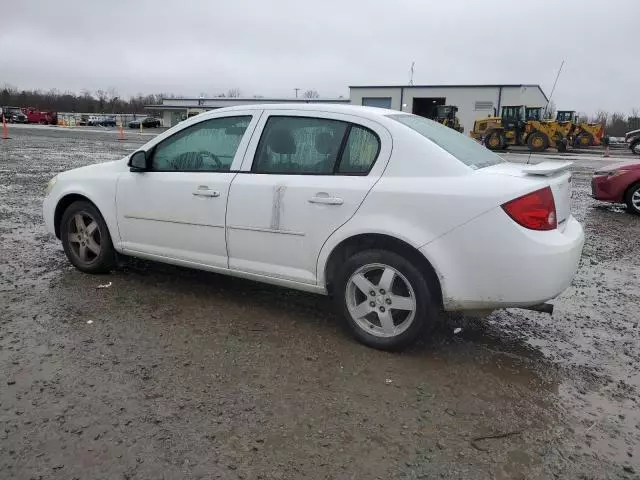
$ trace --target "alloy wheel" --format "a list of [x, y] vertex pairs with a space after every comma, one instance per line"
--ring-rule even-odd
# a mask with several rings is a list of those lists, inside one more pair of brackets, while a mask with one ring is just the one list
[[638, 189], [632, 194], [631, 198], [631, 202], [634, 207], [637, 211], [640, 211], [640, 189]]
[[407, 278], [394, 268], [383, 264], [367, 264], [355, 271], [349, 279], [346, 286], [345, 298], [348, 310], [354, 322], [364, 331], [378, 337], [394, 337], [406, 331], [414, 321], [417, 307], [416, 298], [413, 288]]
[[88, 265], [92, 263], [99, 257], [101, 250], [101, 241], [100, 230], [97, 221], [88, 212], [79, 212], [70, 218], [68, 225], [68, 241], [71, 252], [83, 263]]

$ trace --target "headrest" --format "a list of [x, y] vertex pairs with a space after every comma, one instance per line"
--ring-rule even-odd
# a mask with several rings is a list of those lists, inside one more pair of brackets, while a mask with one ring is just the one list
[[315, 148], [319, 153], [324, 154], [332, 154], [335, 147], [335, 143], [333, 137], [334, 136], [327, 132], [320, 132], [315, 137]]
[[267, 144], [270, 148], [272, 152], [279, 154], [292, 154], [296, 153], [296, 146], [295, 141], [292, 135], [288, 130], [280, 129], [274, 129], [268, 136]]

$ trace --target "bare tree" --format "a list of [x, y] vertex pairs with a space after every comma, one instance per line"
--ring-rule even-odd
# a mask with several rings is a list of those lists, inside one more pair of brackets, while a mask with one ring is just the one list
[[605, 111], [601, 110], [598, 110], [596, 114], [592, 119], [594, 123], [598, 123], [606, 125], [608, 122], [609, 117], [609, 113]]
[[547, 105], [544, 112], [544, 119], [555, 119], [557, 111], [556, 105], [554, 101], [552, 99]]
[[623, 136], [628, 130], [628, 125], [626, 117], [623, 113], [619, 112], [614, 112], [611, 116], [608, 124], [607, 125], [607, 134], [613, 136]]
[[238, 98], [241, 96], [241, 92], [239, 88], [236, 87], [229, 90], [228, 91], [226, 96], [230, 98]]
[[303, 98], [310, 99], [316, 99], [320, 97], [319, 93], [315, 90], [306, 90], [303, 94]]

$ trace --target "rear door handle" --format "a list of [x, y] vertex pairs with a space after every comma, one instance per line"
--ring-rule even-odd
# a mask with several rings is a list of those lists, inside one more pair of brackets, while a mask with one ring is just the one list
[[335, 205], [342, 205], [344, 202], [342, 198], [335, 197], [321, 196], [313, 196], [307, 202], [316, 204]]
[[198, 187], [196, 191], [192, 192], [193, 197], [194, 196], [209, 197], [217, 197], [221, 196], [219, 191], [215, 191], [206, 186], [202, 185]]

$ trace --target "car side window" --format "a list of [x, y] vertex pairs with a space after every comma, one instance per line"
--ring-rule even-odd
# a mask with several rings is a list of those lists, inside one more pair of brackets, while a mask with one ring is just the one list
[[200, 122], [181, 131], [161, 142], [154, 149], [151, 168], [152, 171], [229, 171], [239, 145], [252, 117], [248, 116], [238, 116], [212, 119]]
[[352, 125], [346, 145], [339, 164], [337, 174], [367, 174], [370, 170], [377, 157], [380, 150], [380, 142], [377, 136], [371, 131], [356, 125]]
[[321, 118], [299, 117], [271, 116], [266, 123], [255, 154], [252, 171], [258, 173], [285, 174], [309, 174], [332, 175], [341, 150], [342, 143], [348, 128], [349, 124], [341, 121]]

